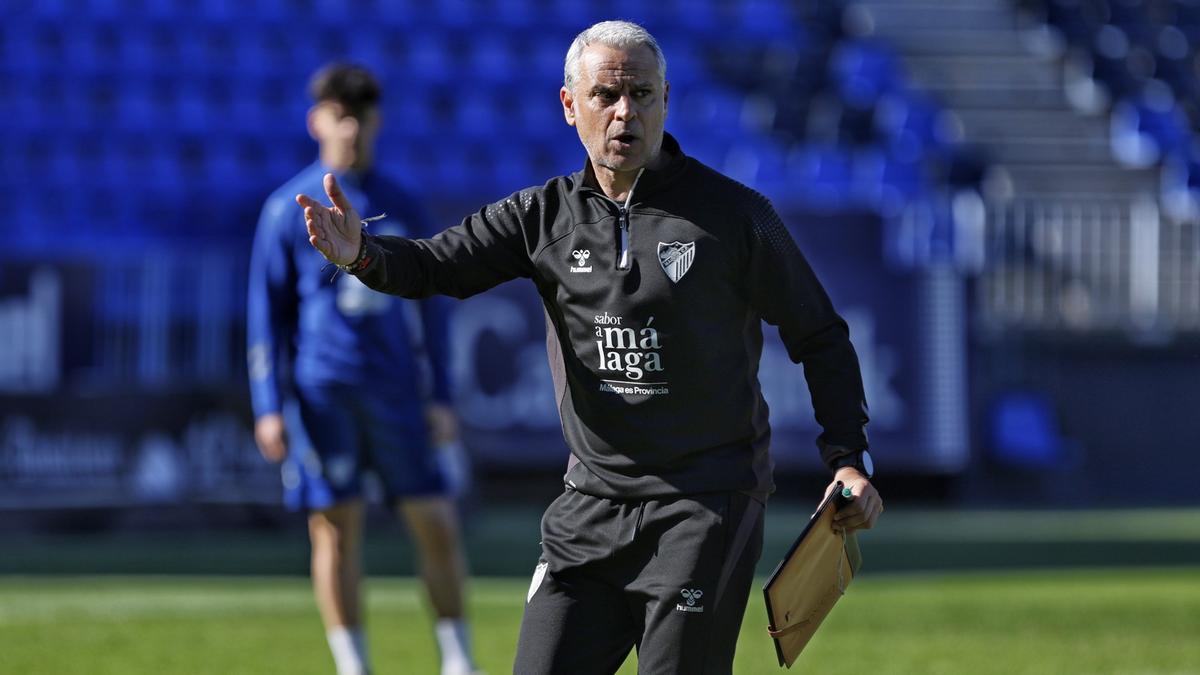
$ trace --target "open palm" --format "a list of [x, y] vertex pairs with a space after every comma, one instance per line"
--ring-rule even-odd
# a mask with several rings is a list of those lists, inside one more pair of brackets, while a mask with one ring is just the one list
[[296, 200], [304, 209], [304, 215], [310, 243], [328, 260], [339, 265], [348, 265], [356, 260], [360, 247], [362, 222], [359, 215], [351, 205], [331, 172], [324, 175], [324, 187], [333, 207], [328, 207], [306, 195], [297, 195]]

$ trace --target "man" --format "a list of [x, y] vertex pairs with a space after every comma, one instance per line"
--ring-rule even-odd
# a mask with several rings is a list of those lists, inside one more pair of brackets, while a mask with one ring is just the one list
[[281, 463], [287, 506], [307, 511], [312, 551], [311, 570], [315, 595], [339, 675], [369, 672], [361, 615], [361, 546], [364, 515], [363, 474], [372, 470], [414, 537], [423, 581], [437, 619], [436, 629], [444, 675], [472, 672], [462, 605], [466, 570], [446, 468], [432, 448], [453, 441], [458, 431], [449, 401], [445, 307], [428, 301], [419, 305], [373, 292], [351, 276], [338, 274], [304, 239], [301, 210], [290, 197], [298, 191], [317, 190], [325, 172], [338, 174], [346, 187], [344, 198], [361, 209], [388, 213], [373, 229], [416, 237], [425, 233], [426, 221], [411, 196], [372, 168], [373, 146], [380, 124], [380, 90], [372, 74], [360, 67], [334, 64], [316, 73], [309, 87], [316, 104], [308, 111], [308, 130], [319, 146], [319, 160], [275, 192], [266, 202], [256, 233], [249, 280], [248, 354], [257, 443], [265, 459]]
[[516, 277], [531, 278], [544, 301], [548, 330], [547, 344], [564, 434], [571, 451], [563, 495], [550, 505], [542, 521], [542, 555], [529, 590], [514, 667], [515, 673], [612, 673], [636, 645], [642, 673], [729, 673], [761, 541], [763, 504], [773, 488], [766, 407], [757, 380], [763, 320], [777, 326], [792, 359], [803, 365], [822, 432], [819, 442], [824, 460], [856, 497], [839, 515], [839, 528], [872, 527], [883, 506], [869, 479], [862, 382], [847, 329], [766, 198], [689, 158], [664, 130], [668, 93], [663, 55], [653, 37], [636, 24], [603, 21], [579, 34], [567, 54], [560, 97], [566, 121], [576, 128], [588, 156], [584, 169], [494, 203], [430, 240], [364, 235], [359, 216], [332, 175], [324, 180], [332, 209], [300, 194], [311, 243], [329, 259], [374, 288], [408, 297], [469, 296]]

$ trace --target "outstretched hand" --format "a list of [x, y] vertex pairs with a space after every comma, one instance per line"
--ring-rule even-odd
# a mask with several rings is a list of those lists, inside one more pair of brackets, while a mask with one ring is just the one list
[[359, 215], [351, 205], [332, 173], [327, 173], [324, 177], [324, 188], [333, 207], [327, 207], [309, 196], [301, 194], [296, 196], [297, 203], [304, 207], [304, 215], [310, 243], [329, 261], [339, 265], [348, 265], [356, 260], [361, 243], [361, 234], [362, 222]]

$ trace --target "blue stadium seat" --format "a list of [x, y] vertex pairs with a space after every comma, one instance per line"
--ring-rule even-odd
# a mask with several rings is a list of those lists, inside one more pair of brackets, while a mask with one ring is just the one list
[[443, 122], [438, 118], [435, 106], [434, 95], [437, 88], [422, 86], [418, 83], [403, 82], [403, 77], [394, 82], [385, 80], [385, 90], [383, 102], [384, 126], [383, 134], [405, 140], [427, 138], [440, 132]]
[[1180, 108], [1167, 88], [1163, 87], [1152, 93], [1150, 87], [1134, 101], [1138, 116], [1138, 131], [1155, 139], [1164, 152], [1179, 149], [1186, 149], [1190, 136]]
[[563, 77], [565, 57], [574, 35], [563, 31], [548, 31], [544, 34], [531, 35], [528, 42], [529, 48], [525, 55], [524, 66], [529, 77], [532, 81], [550, 83], [561, 85]]
[[428, 31], [409, 37], [408, 42], [408, 56], [406, 64], [408, 75], [419, 82], [448, 84], [455, 81], [458, 76], [455, 70], [455, 64], [451, 51], [451, 46], [447, 43], [442, 34], [436, 31]]
[[1192, 61], [1195, 50], [1191, 41], [1186, 33], [1178, 27], [1168, 25], [1161, 28], [1156, 39], [1154, 52], [1155, 64], [1155, 77], [1168, 83], [1179, 98], [1200, 100], [1200, 83], [1192, 69]]
[[1093, 62], [1093, 78], [1105, 85], [1113, 99], [1121, 99], [1136, 91], [1141, 85], [1141, 78], [1130, 66], [1130, 46], [1128, 37], [1122, 29], [1111, 24], [1106, 24], [1099, 29], [1095, 36], [1091, 57]]
[[1046, 7], [1046, 15], [1048, 23], [1059, 29], [1063, 34], [1069, 44], [1078, 47], [1089, 49], [1095, 33], [1104, 22], [1103, 13], [1095, 11], [1095, 7], [1088, 7], [1078, 0], [1051, 0]]
[[866, 109], [873, 107], [880, 97], [903, 86], [904, 79], [898, 59], [892, 49], [879, 40], [855, 38], [841, 41], [834, 49], [829, 62], [831, 80], [835, 85], [842, 101], [853, 108]]
[[[564, 30], [571, 33], [571, 37], [598, 21], [614, 18], [608, 14], [608, 10], [598, 6], [590, 0], [552, 0], [548, 12], [555, 23]], [[564, 53], [569, 43], [570, 37], [567, 44], [562, 47]]]
[[485, 18], [487, 24], [499, 26], [509, 29], [525, 29], [531, 27], [541, 18], [542, 8], [536, 0], [487, 0]]
[[885, 152], [880, 177], [880, 184], [884, 187], [882, 204], [886, 204], [888, 199], [895, 198], [903, 204], [920, 198], [927, 193], [929, 187], [924, 157], [918, 153], [914, 154], [898, 153], [892, 148]]
[[116, 113], [113, 123], [117, 129], [127, 131], [153, 129], [168, 120], [159, 115], [160, 111], [155, 98], [151, 84], [145, 80], [131, 80], [123, 83], [121, 87], [115, 92], [117, 96]]
[[41, 66], [53, 63], [58, 59], [56, 52], [61, 46], [61, 39], [56, 26], [49, 22], [24, 22], [14, 19], [0, 25], [0, 61], [8, 71], [20, 73], [33, 73], [39, 71]]
[[1003, 464], [1018, 468], [1033, 470], [1055, 468], [1067, 461], [1069, 441], [1064, 438], [1050, 400], [1045, 394], [1029, 391], [1015, 391], [998, 396], [989, 409], [989, 449], [993, 458]]
[[690, 41], [665, 38], [660, 41], [667, 60], [667, 79], [670, 83], [672, 88], [672, 95], [676, 96], [683, 94], [706, 75], [706, 67], [704, 61], [704, 55], [700, 47]]
[[[286, 27], [269, 24], [246, 23], [234, 25], [230, 30], [230, 41], [231, 57], [238, 79], [246, 78], [253, 79], [279, 74], [287, 69], [293, 58], [291, 46], [296, 40], [294, 36], [289, 36]], [[302, 87], [302, 82], [296, 84]]]
[[725, 155], [723, 164], [716, 167], [731, 177], [757, 190], [778, 201], [788, 197], [790, 183], [787, 168], [787, 154], [784, 148], [770, 138], [749, 136], [743, 140], [733, 144]]
[[506, 107], [511, 111], [505, 124], [518, 134], [528, 140], [538, 142], [560, 138], [567, 127], [560, 102], [554, 95], [554, 90], [547, 90], [540, 95], [529, 98], [501, 89], [501, 96], [511, 97]]
[[679, 33], [693, 37], [704, 39], [720, 34], [726, 26], [727, 19], [722, 15], [720, 3], [716, 0], [667, 0], [664, 4], [672, 25], [677, 27]]
[[479, 174], [477, 165], [478, 159], [472, 152], [471, 147], [467, 144], [455, 142], [450, 138], [446, 138], [437, 151], [428, 154], [425, 162], [426, 172], [432, 183], [439, 186], [439, 190], [452, 195], [461, 196], [478, 190]]
[[933, 97], [923, 92], [909, 88], [901, 88], [883, 97], [876, 109], [875, 126], [884, 140], [890, 144], [911, 144], [921, 152], [943, 153], [957, 141], [944, 109]]
[[719, 87], [705, 87], [687, 93], [677, 105], [671, 107], [670, 116], [682, 133], [693, 131], [715, 137], [734, 139], [743, 134], [743, 113], [744, 98], [737, 92]]
[[74, 20], [62, 23], [63, 67], [76, 74], [90, 74], [99, 72], [103, 69], [110, 69], [117, 63], [117, 30], [112, 24]]
[[501, 121], [497, 112], [497, 105], [493, 99], [493, 91], [479, 87], [472, 95], [455, 101], [452, 110], [453, 116], [451, 125], [447, 131], [462, 138], [477, 140], [484, 140], [497, 137], [497, 133], [501, 126]]
[[853, 186], [850, 153], [834, 145], [823, 144], [819, 145], [802, 145], [792, 150], [789, 154], [787, 167], [789, 184], [795, 187], [797, 196], [804, 203], [814, 208], [833, 210], [844, 207], [851, 203]]
[[502, 146], [491, 152], [486, 162], [486, 166], [491, 169], [491, 175], [490, 184], [497, 194], [507, 194], [537, 184], [541, 184], [550, 177], [539, 173], [530, 153], [514, 151], [510, 148]]
[[1145, 0], [1112, 0], [1106, 3], [1109, 16], [1109, 22], [1122, 28], [1134, 44], [1145, 45], [1151, 45], [1156, 38], [1158, 30], [1150, 15], [1148, 4]]
[[467, 43], [466, 73], [470, 78], [487, 84], [510, 81], [519, 76], [523, 71], [519, 64], [516, 47], [503, 32], [490, 32], [473, 38]]
[[480, 3], [474, 0], [438, 0], [432, 9], [437, 25], [456, 31], [462, 31], [476, 24], [478, 20], [483, 18], [482, 13], [483, 8]]
[[792, 38], [797, 30], [796, 19], [792, 4], [781, 0], [743, 0], [734, 4], [732, 8], [734, 14], [732, 30], [736, 34], [750, 40], [787, 40]]
[[77, 13], [79, 8], [69, 0], [38, 0], [24, 3], [24, 9], [33, 18], [37, 19], [60, 20], [64, 19], [70, 15]]

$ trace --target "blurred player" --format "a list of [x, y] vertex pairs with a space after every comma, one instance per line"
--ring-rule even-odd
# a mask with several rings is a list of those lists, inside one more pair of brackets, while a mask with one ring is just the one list
[[358, 209], [388, 215], [371, 226], [374, 232], [416, 237], [426, 234], [426, 220], [413, 197], [372, 167], [374, 142], [380, 125], [380, 89], [372, 74], [360, 67], [335, 64], [318, 71], [309, 85], [315, 104], [308, 112], [308, 130], [319, 146], [319, 160], [277, 190], [266, 202], [257, 228], [251, 265], [248, 306], [248, 355], [256, 440], [264, 457], [281, 465], [287, 506], [308, 512], [314, 592], [339, 675], [366, 673], [370, 668], [363, 630], [360, 586], [365, 471], [376, 474], [389, 503], [394, 503], [415, 539], [421, 574], [436, 617], [436, 636], [441, 651], [443, 675], [473, 672], [464, 616], [465, 565], [447, 468], [433, 448], [455, 441], [458, 427], [449, 403], [445, 300], [414, 303], [371, 291], [353, 276], [338, 273], [306, 240], [301, 209], [292, 198], [295, 193], [319, 190], [326, 171], [339, 175], [347, 197]]
[[818, 441], [823, 460], [856, 498], [838, 514], [838, 529], [871, 528], [883, 505], [870, 481], [863, 385], [847, 328], [767, 199], [685, 155], [675, 139], [664, 133], [668, 95], [665, 59], [655, 39], [641, 27], [625, 22], [603, 22], [580, 33], [567, 53], [560, 97], [566, 122], [576, 129], [588, 156], [583, 170], [519, 192], [485, 208], [430, 240], [363, 233], [360, 218], [333, 175], [324, 180], [332, 208], [300, 194], [312, 246], [372, 287], [414, 299], [439, 294], [467, 297], [519, 276], [533, 280], [547, 314], [549, 358], [565, 437], [571, 451], [563, 495], [550, 505], [542, 521], [542, 554], [527, 597], [514, 670], [519, 675], [613, 673], [636, 645], [641, 673], [729, 673], [762, 539], [763, 506], [774, 488], [767, 411], [757, 379], [764, 321], [776, 325], [792, 359], [802, 364], [822, 433]]

